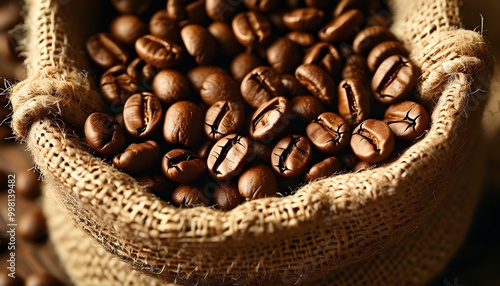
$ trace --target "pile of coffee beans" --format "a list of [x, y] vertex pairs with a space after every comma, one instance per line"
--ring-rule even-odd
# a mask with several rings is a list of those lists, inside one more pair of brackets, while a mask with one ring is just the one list
[[424, 134], [429, 125], [429, 117], [425, 108], [415, 101], [415, 87], [420, 72], [408, 57], [408, 52], [388, 28], [391, 22], [390, 14], [384, 3], [378, 0], [344, 0], [336, 1], [308, 0], [240, 1], [218, 0], [191, 1], [185, 0], [152, 1], [140, 0], [111, 0], [118, 14], [110, 20], [106, 31], [91, 36], [86, 43], [86, 50], [100, 77], [100, 91], [110, 107], [106, 113], [93, 113], [86, 119], [84, 131], [86, 140], [95, 153], [110, 162], [117, 168], [131, 175], [161, 198], [180, 207], [206, 205], [228, 211], [246, 200], [289, 194], [301, 185], [321, 178], [351, 171], [359, 171], [389, 162]]

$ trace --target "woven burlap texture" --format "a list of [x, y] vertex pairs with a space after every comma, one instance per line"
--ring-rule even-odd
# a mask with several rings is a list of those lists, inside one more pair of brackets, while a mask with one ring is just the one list
[[476, 137], [490, 79], [491, 67], [487, 46], [480, 34], [461, 29], [458, 0], [394, 0], [389, 4], [395, 15], [393, 29], [411, 52], [411, 58], [423, 71], [418, 85], [422, 99], [433, 107], [431, 128], [424, 138], [407, 150], [393, 163], [369, 171], [341, 175], [309, 184], [292, 196], [257, 200], [245, 203], [228, 213], [208, 208], [177, 209], [154, 197], [130, 177], [90, 154], [80, 139], [68, 130], [68, 125], [80, 127], [86, 115], [102, 106], [80, 67], [81, 49], [71, 39], [81, 31], [69, 26], [64, 10], [78, 1], [64, 1], [65, 7], [56, 0], [28, 0], [26, 55], [28, 66], [28, 79], [16, 86], [12, 95], [14, 111], [13, 124], [15, 133], [26, 140], [34, 161], [49, 182], [55, 185], [61, 201], [79, 227], [115, 256], [143, 272], [166, 281], [183, 281], [207, 283], [279, 283], [289, 272], [303, 279], [311, 279], [366, 258], [397, 243], [414, 230], [440, 205], [452, 187]]

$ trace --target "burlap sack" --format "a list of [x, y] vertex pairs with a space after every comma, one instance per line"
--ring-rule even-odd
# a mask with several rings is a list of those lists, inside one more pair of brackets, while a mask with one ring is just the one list
[[77, 21], [78, 17], [68, 17], [74, 5], [84, 6], [76, 13], [90, 18], [98, 3], [87, 1], [28, 0], [26, 48], [28, 79], [15, 86], [11, 99], [14, 108], [13, 127], [19, 137], [26, 140], [34, 161], [47, 180], [56, 187], [56, 193], [78, 227], [116, 257], [142, 272], [165, 281], [189, 283], [267, 284], [290, 283], [293, 277], [298, 281], [314, 280], [340, 268], [368, 258], [379, 251], [393, 246], [420, 226], [442, 203], [456, 181], [458, 174], [469, 156], [471, 147], [477, 135], [491, 77], [491, 64], [487, 46], [479, 33], [461, 29], [458, 0], [394, 0], [389, 4], [395, 16], [393, 29], [410, 51], [412, 60], [423, 70], [419, 82], [420, 97], [433, 108], [431, 128], [424, 138], [407, 150], [393, 163], [372, 170], [329, 178], [304, 186], [292, 197], [262, 199], [246, 203], [227, 213], [208, 208], [177, 209], [154, 197], [130, 177], [90, 154], [81, 143], [82, 139], [66, 129], [68, 124], [80, 128], [87, 114], [101, 108], [102, 104], [83, 70], [82, 33], [86, 31], [88, 21]]

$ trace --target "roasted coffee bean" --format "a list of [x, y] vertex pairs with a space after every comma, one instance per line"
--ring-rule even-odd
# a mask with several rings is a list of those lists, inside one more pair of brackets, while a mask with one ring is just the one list
[[117, 65], [107, 70], [102, 76], [100, 80], [100, 90], [106, 100], [114, 106], [122, 106], [126, 102], [128, 98], [138, 90], [138, 85], [134, 77], [127, 73], [127, 66], [123, 65]]
[[172, 182], [167, 179], [167, 177], [162, 174], [161, 175], [143, 176], [136, 179], [138, 183], [142, 186], [143, 186], [151, 192], [155, 194], [160, 196], [164, 194], [161, 194], [166, 191], [171, 183]]
[[261, 66], [254, 69], [249, 73], [245, 77], [242, 81], [240, 88], [242, 97], [248, 104], [254, 108], [259, 108], [261, 105], [275, 97], [285, 95], [285, 89], [279, 74], [271, 68], [265, 66]]
[[327, 104], [331, 104], [335, 101], [336, 97], [336, 86], [333, 80], [326, 71], [318, 66], [311, 64], [303, 64], [296, 69], [295, 75], [299, 82], [309, 90], [312, 95], [316, 97], [323, 102]]
[[130, 145], [126, 148], [124, 152], [117, 155], [113, 158], [112, 162], [115, 167], [127, 173], [132, 175], [136, 175], [142, 173], [146, 171], [157, 161], [161, 158], [160, 147], [155, 141], [149, 140], [142, 143], [134, 143]]
[[219, 21], [215, 21], [217, 22], [212, 22], [208, 28], [208, 30], [211, 34], [216, 40], [221, 54], [228, 57], [233, 57], [240, 53], [244, 50], [243, 46], [238, 42], [234, 35], [230, 25]]
[[248, 9], [261, 12], [266, 13], [270, 12], [274, 10], [279, 6], [280, 2], [281, 1], [271, 0], [243, 0], [243, 3]]
[[369, 70], [367, 65], [366, 60], [362, 55], [353, 54], [346, 59], [345, 65], [342, 71], [342, 79], [356, 79], [365, 85], [368, 85], [369, 81]]
[[41, 183], [39, 180], [39, 175], [37, 172], [29, 171], [23, 171], [16, 173], [16, 179], [15, 190], [16, 194], [20, 195], [25, 198], [29, 200], [33, 200], [40, 196], [41, 192], [41, 186], [40, 188]]
[[252, 53], [242, 53], [238, 55], [231, 61], [230, 68], [231, 75], [238, 81], [242, 81], [244, 77], [254, 69], [258, 67], [263, 65], [262, 60], [257, 56]]
[[382, 62], [389, 57], [395, 55], [401, 55], [407, 57], [409, 52], [404, 48], [402, 44], [396, 41], [387, 41], [379, 44], [374, 47], [370, 52], [367, 58], [367, 65], [371, 72], [375, 72]]
[[160, 10], [153, 15], [150, 20], [149, 25], [149, 33], [154, 36], [166, 41], [175, 43], [180, 44], [182, 40], [181, 41], [180, 31], [179, 27], [175, 21], [175, 20], [168, 17], [165, 10]]
[[0, 273], [0, 286], [24, 286], [24, 280], [20, 275], [16, 273], [15, 278], [13, 278], [10, 276], [8, 275], [12, 272], [5, 270], [1, 270]]
[[342, 61], [340, 53], [333, 45], [326, 43], [321, 43], [321, 42], [312, 46], [307, 52], [304, 57], [303, 62], [305, 64], [314, 64], [324, 69], [331, 75], [335, 75], [339, 74], [342, 65]]
[[170, 69], [164, 69], [159, 72], [153, 79], [152, 84], [152, 88], [153, 92], [161, 102], [164, 106], [168, 106], [174, 103], [182, 100], [186, 98], [191, 92], [191, 88], [188, 80], [184, 74], [176, 70]]
[[312, 151], [311, 142], [305, 136], [293, 134], [285, 137], [278, 142], [273, 149], [271, 157], [271, 164], [274, 171], [281, 176], [286, 177], [298, 177], [304, 174], [312, 156]]
[[194, 90], [199, 93], [202, 88], [203, 83], [207, 76], [212, 75], [210, 74], [218, 73], [227, 74], [226, 70], [220, 67], [214, 66], [197, 66], [187, 72], [187, 77]]
[[350, 10], [355, 9], [361, 10], [366, 6], [366, 2], [363, 0], [340, 0], [338, 4], [337, 4], [333, 13], [334, 18], [339, 16], [344, 13]]
[[381, 26], [371, 26], [373, 27], [368, 27], [360, 31], [356, 36], [353, 41], [353, 52], [360, 54], [367, 54], [376, 46], [381, 43], [388, 41], [396, 41], [396, 38], [388, 28]]
[[284, 24], [283, 20], [283, 16], [286, 11], [279, 9], [281, 10], [276, 10], [266, 14], [266, 16], [270, 22], [272, 27], [274, 31], [280, 34], [288, 31], [287, 27]]
[[321, 114], [312, 122], [307, 126], [306, 131], [307, 136], [315, 147], [322, 152], [328, 154], [334, 154], [340, 152], [347, 146], [348, 146], [351, 135], [351, 129], [345, 120], [340, 116], [331, 112], [326, 112]]
[[207, 17], [205, 10], [205, 0], [197, 0], [193, 1], [187, 0], [168, 0], [166, 7], [166, 13], [169, 18], [173, 19], [177, 22], [180, 27], [183, 27], [190, 24], [201, 24], [206, 21]]
[[266, 55], [268, 62], [278, 73], [282, 74], [289, 73], [293, 73], [297, 67], [302, 63], [300, 59], [301, 55], [300, 47], [296, 44], [288, 39], [283, 37], [277, 40], [266, 49]]
[[343, 170], [342, 163], [340, 159], [336, 157], [329, 157], [313, 165], [305, 175], [304, 174], [304, 179], [309, 182], [322, 178], [331, 176]]
[[218, 140], [229, 134], [238, 133], [245, 119], [244, 114], [244, 106], [239, 102], [223, 100], [215, 102], [207, 111], [205, 115], [205, 134], [212, 140]]
[[241, 4], [241, 1], [237, 3], [232, 0], [205, 0], [205, 9], [208, 17], [214, 21], [219, 21], [226, 22], [230, 21], [233, 17], [238, 11], [237, 4]]
[[38, 243], [42, 242], [46, 240], [48, 235], [46, 222], [45, 217], [41, 210], [37, 208], [35, 208], [23, 214], [20, 218], [17, 229], [17, 234], [23, 239], [29, 242]]
[[137, 16], [133, 15], [123, 15], [115, 18], [112, 22], [110, 26], [110, 33], [114, 38], [123, 43], [130, 46], [133, 46], [136, 40], [140, 37], [146, 34], [147, 30], [146, 26]]
[[390, 127], [382, 121], [374, 119], [368, 119], [355, 128], [352, 134], [350, 144], [353, 151], [358, 158], [369, 163], [378, 163], [389, 157], [394, 149], [395, 141], [394, 135]]
[[125, 127], [128, 134], [141, 139], [149, 138], [158, 130], [159, 130], [162, 124], [163, 115], [163, 111], [160, 100], [153, 94], [148, 92], [143, 92], [141, 93], [137, 93], [131, 96], [126, 102], [124, 106], [123, 113]]
[[272, 150], [272, 146], [262, 143], [258, 141], [252, 141], [253, 150], [255, 158], [261, 162], [264, 163], [269, 164]]
[[139, 90], [143, 91], [147, 91], [151, 89], [152, 80], [156, 75], [159, 71], [159, 69], [151, 65], [146, 63], [142, 58], [138, 57], [129, 64], [127, 68], [127, 74], [131, 76], [137, 84]]
[[48, 273], [40, 272], [38, 273], [34, 273], [30, 275], [26, 278], [25, 286], [64, 286], [64, 284], [54, 276]]
[[379, 67], [374, 74], [371, 85], [374, 97], [378, 101], [385, 104], [391, 104], [402, 100], [416, 85], [418, 78], [418, 74], [417, 69], [413, 63], [407, 58], [399, 55], [395, 55], [386, 59]]
[[231, 134], [219, 140], [213, 147], [207, 159], [207, 165], [210, 173], [220, 180], [228, 180], [235, 177], [240, 174], [247, 163], [252, 152], [252, 146], [250, 141], [248, 138], [240, 136], [236, 134]]
[[309, 94], [309, 92], [297, 79], [294, 75], [290, 74], [285, 74], [281, 75], [282, 82], [285, 88], [285, 95], [289, 98], [297, 96]]
[[395, 135], [396, 139], [406, 141], [412, 141], [422, 135], [428, 127], [429, 123], [429, 116], [424, 107], [417, 103], [412, 101], [405, 101], [403, 102], [397, 103], [390, 106], [385, 113], [384, 122], [386, 122]]
[[345, 12], [340, 15], [327, 24], [322, 28], [318, 31], [318, 36], [320, 40], [325, 42], [334, 43], [346, 42], [352, 40], [363, 23], [364, 17], [362, 12], [356, 9], [352, 9]]
[[180, 60], [183, 53], [182, 48], [173, 42], [167, 40], [163, 40], [157, 37], [150, 35], [145, 35], [137, 40], [135, 43], [135, 48], [138, 55], [145, 61], [149, 64], [159, 68], [166, 69], [175, 66]]
[[182, 149], [173, 149], [168, 152], [163, 156], [162, 163], [162, 170], [166, 177], [175, 182], [182, 183], [187, 183], [195, 181], [199, 179], [207, 170], [207, 166], [205, 161], [199, 157], [193, 152], [188, 150]]
[[341, 115], [349, 125], [356, 126], [360, 123], [368, 118], [371, 112], [370, 95], [361, 81], [354, 79], [345, 79], [339, 84], [338, 91], [338, 109], [339, 115]]
[[197, 150], [196, 153], [199, 157], [205, 160], [208, 158], [209, 153], [215, 142], [214, 142], [210, 140], [205, 140], [200, 146]]
[[216, 208], [221, 210], [228, 211], [236, 207], [242, 202], [244, 198], [240, 194], [236, 185], [232, 184], [223, 184], [216, 189], [214, 193], [214, 200]]
[[247, 47], [254, 48], [264, 47], [268, 44], [272, 37], [272, 27], [270, 23], [265, 16], [257, 12], [248, 11], [240, 13], [235, 16], [232, 21], [232, 25], [233, 31], [237, 40], [243, 45]]
[[88, 38], [86, 45], [86, 49], [89, 56], [97, 65], [104, 69], [108, 69], [114, 66], [126, 64], [129, 60], [129, 56], [123, 47], [110, 37], [110, 35], [103, 33], [99, 33]]
[[123, 151], [126, 147], [125, 134], [119, 125], [115, 122], [114, 118], [107, 114], [99, 112], [94, 112], [86, 120], [84, 126], [84, 132], [86, 140], [92, 149], [102, 155], [109, 157], [111, 157]]
[[291, 110], [300, 120], [302, 124], [307, 124], [316, 118], [321, 114], [325, 112], [325, 109], [322, 103], [316, 98], [312, 96], [304, 95], [302, 96], [298, 96], [294, 97], [291, 101]]
[[277, 139], [286, 129], [286, 128], [290, 123], [293, 117], [290, 112], [290, 105], [285, 97], [276, 97], [261, 105], [254, 113], [251, 119], [250, 134], [252, 138], [262, 142], [263, 143], [269, 143]]
[[217, 53], [217, 43], [215, 39], [209, 31], [204, 27], [199, 25], [192, 24], [184, 26], [181, 31], [181, 37], [188, 53], [194, 58], [197, 64], [202, 65], [206, 65], [211, 63], [214, 59]]
[[369, 163], [364, 161], [360, 161], [354, 166], [353, 171], [354, 172], [358, 172], [370, 169], [377, 166], [375, 165], [377, 164]]
[[208, 105], [213, 105], [215, 102], [223, 100], [230, 101], [242, 101], [238, 82], [226, 73], [214, 73], [207, 76], [204, 81], [201, 88], [200, 92], [201, 100]]
[[324, 17], [324, 12], [321, 10], [316, 8], [312, 8], [301, 8], [293, 10], [284, 14], [283, 17], [283, 22], [285, 26], [289, 29], [293, 31], [306, 32], [311, 32], [317, 29], [323, 23]]
[[338, 155], [338, 156], [342, 162], [342, 163], [345, 168], [345, 170], [351, 171], [356, 165], [360, 160], [359, 159], [352, 151], [350, 148], [346, 148], [343, 152]]
[[172, 194], [172, 202], [176, 205], [183, 208], [190, 208], [200, 206], [209, 206], [210, 202], [208, 198], [205, 196], [200, 188], [192, 185], [182, 184], [175, 189]]
[[170, 106], [166, 112], [163, 131], [164, 139], [171, 144], [181, 144], [187, 147], [194, 147], [199, 141], [203, 132], [204, 117], [201, 108], [192, 102], [186, 101], [179, 101]]
[[150, 6], [152, 1], [150, 0], [111, 0], [111, 2], [116, 10], [120, 13], [123, 14], [141, 14], [145, 12]]
[[311, 47], [315, 42], [316, 44], [316, 40], [315, 36], [309, 33], [297, 32], [298, 31], [293, 31], [285, 35], [287, 38], [301, 47], [305, 49]]
[[260, 198], [273, 197], [277, 195], [278, 186], [278, 182], [276, 176], [271, 168], [266, 165], [262, 164], [256, 164], [243, 172], [240, 176], [238, 180], [238, 186], [239, 194], [243, 197], [248, 200], [252, 200]]
[[391, 26], [392, 22], [392, 18], [390, 14], [386, 11], [385, 12], [381, 12], [374, 14], [372, 14], [367, 18], [366, 23], [366, 27], [377, 26], [381, 26], [389, 28]]

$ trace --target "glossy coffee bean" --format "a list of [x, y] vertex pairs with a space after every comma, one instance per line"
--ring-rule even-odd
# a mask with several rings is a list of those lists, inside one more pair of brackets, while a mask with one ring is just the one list
[[0, 273], [0, 286], [23, 286], [25, 285], [24, 280], [20, 275], [16, 273], [15, 278], [10, 277], [9, 274], [12, 272], [5, 270], [1, 270]]
[[208, 105], [213, 105], [215, 102], [223, 100], [230, 101], [241, 101], [241, 96], [239, 88], [239, 83], [234, 79], [226, 73], [214, 73], [207, 76], [203, 82], [202, 87], [200, 91], [200, 96], [204, 103]]
[[165, 139], [167, 143], [174, 144], [181, 144], [188, 147], [194, 147], [199, 141], [203, 132], [204, 117], [201, 108], [192, 102], [186, 101], [179, 101], [170, 106], [166, 112], [163, 130], [164, 139]]
[[312, 148], [311, 143], [307, 137], [299, 135], [289, 135], [278, 141], [278, 142], [273, 149], [271, 157], [271, 164], [274, 171], [279, 175], [285, 177], [298, 177], [304, 174], [311, 159], [312, 155]]
[[241, 53], [232, 59], [230, 66], [230, 71], [232, 76], [238, 81], [242, 81], [245, 76], [254, 69], [258, 67], [263, 65], [262, 60], [257, 56], [252, 53]]
[[396, 55], [388, 58], [381, 64], [374, 74], [371, 85], [374, 97], [378, 101], [385, 104], [391, 104], [402, 100], [416, 85], [418, 78], [418, 72], [416, 66], [406, 57]]
[[109, 69], [101, 76], [100, 83], [100, 90], [107, 102], [111, 103], [115, 106], [122, 106], [126, 102], [128, 98], [138, 90], [138, 85], [134, 77], [127, 73], [127, 66], [123, 65], [118, 65]]
[[272, 68], [280, 74], [293, 73], [297, 67], [301, 64], [301, 51], [299, 46], [295, 43], [284, 37], [278, 39], [267, 48], [266, 53], [266, 57], [268, 62]]
[[190, 24], [200, 24], [206, 22], [207, 16], [205, 10], [205, 0], [196, 0], [192, 1], [180, 0], [168, 0], [166, 7], [166, 13], [169, 18], [173, 19], [177, 22], [180, 27], [183, 27]]
[[149, 169], [155, 162], [161, 158], [160, 147], [155, 141], [149, 140], [142, 143], [134, 143], [130, 145], [121, 153], [115, 156], [112, 161], [113, 165], [117, 168], [129, 174], [134, 175], [138, 174], [143, 173]]
[[243, 172], [240, 176], [238, 180], [238, 189], [241, 196], [248, 200], [251, 200], [268, 197], [275, 197], [278, 189], [278, 183], [277, 178], [272, 169], [268, 165], [260, 164], [256, 164]]
[[137, 40], [135, 43], [135, 49], [138, 55], [145, 61], [149, 64], [159, 68], [166, 69], [175, 66], [180, 60], [183, 53], [182, 48], [173, 42], [167, 40], [163, 40], [157, 37], [150, 35], [145, 35]]
[[40, 175], [36, 172], [26, 170], [26, 171], [17, 172], [16, 175], [15, 193], [25, 198], [30, 200], [34, 200], [40, 196], [41, 192], [41, 182], [39, 179]]
[[158, 195], [163, 195], [162, 193], [166, 191], [169, 187], [170, 184], [171, 186], [171, 181], [169, 181], [165, 175], [161, 174], [162, 175], [143, 176], [136, 179], [139, 184], [144, 187], [151, 192]]
[[34, 273], [30, 275], [26, 278], [25, 286], [64, 286], [64, 284], [54, 276], [48, 273], [40, 272], [38, 273]]
[[227, 22], [231, 20], [237, 12], [239, 8], [234, 4], [240, 4], [242, 1], [236, 2], [232, 0], [205, 0], [205, 9], [208, 17], [214, 21], [218, 21]]
[[290, 105], [287, 99], [280, 96], [272, 99], [259, 107], [253, 114], [251, 119], [250, 134], [252, 138], [264, 143], [269, 143], [278, 139], [290, 123], [293, 117], [291, 114]]
[[223, 55], [231, 58], [242, 52], [243, 52], [243, 47], [237, 40], [234, 35], [230, 25], [220, 21], [212, 22], [208, 28], [208, 30], [215, 39], [218, 45], [219, 52]]
[[360, 31], [356, 36], [353, 41], [353, 52], [360, 54], [367, 54], [376, 46], [381, 43], [388, 41], [396, 41], [396, 38], [388, 28], [381, 26], [371, 26], [373, 27], [368, 27]]
[[147, 30], [146, 26], [137, 16], [133, 15], [123, 15], [115, 18], [112, 22], [110, 26], [110, 33], [113, 37], [115, 39], [129, 46], [133, 46], [136, 40], [140, 37], [146, 34]]
[[252, 146], [249, 139], [235, 134], [230, 134], [216, 142], [216, 143], [211, 150], [207, 160], [207, 165], [211, 174], [220, 180], [228, 180], [235, 177], [240, 174], [247, 163], [252, 152]]
[[120, 13], [123, 14], [141, 14], [143, 13], [150, 7], [152, 0], [111, 0], [111, 2], [116, 10]]
[[325, 112], [325, 109], [322, 103], [316, 98], [312, 96], [307, 95], [298, 96], [294, 97], [291, 101], [291, 112], [296, 115], [300, 119], [301, 123], [307, 124], [316, 118], [321, 114]]
[[312, 46], [317, 41], [314, 35], [308, 33], [293, 31], [285, 35], [287, 38], [298, 45], [302, 48], [306, 49]]
[[166, 177], [170, 179], [175, 182], [182, 183], [186, 183], [193, 182], [199, 179], [207, 170], [206, 161], [197, 156], [194, 152], [183, 149], [173, 149], [168, 152], [163, 156], [162, 163], [162, 170]]
[[362, 56], [357, 54], [353, 54], [347, 58], [344, 67], [342, 71], [342, 79], [355, 79], [368, 86], [370, 79], [370, 73], [367, 64], [366, 59]]
[[126, 147], [125, 135], [122, 129], [110, 115], [104, 113], [96, 112], [89, 115], [84, 124], [84, 132], [86, 140], [92, 149], [102, 155], [109, 157], [111, 157], [123, 151]]
[[200, 188], [192, 185], [183, 184], [179, 186], [173, 191], [172, 196], [172, 202], [176, 205], [183, 208], [190, 208], [200, 206], [209, 206], [210, 203], [208, 198], [205, 196]]
[[117, 65], [122, 65], [127, 63], [129, 59], [128, 53], [125, 50], [119, 43], [112, 39], [110, 35], [103, 33], [99, 33], [88, 38], [86, 45], [86, 50], [88, 54], [92, 61], [102, 68], [107, 69]]
[[337, 17], [342, 14], [350, 10], [355, 9], [361, 10], [366, 6], [366, 2], [363, 0], [340, 0], [336, 6], [334, 11], [333, 14], [334, 17]]
[[306, 87], [312, 95], [316, 97], [323, 102], [327, 104], [331, 104], [335, 101], [336, 97], [336, 86], [333, 80], [327, 72], [318, 66], [311, 64], [303, 64], [296, 69], [295, 74], [296, 77], [302, 85]]
[[185, 99], [191, 92], [191, 88], [188, 80], [184, 74], [176, 70], [172, 69], [164, 69], [159, 72], [153, 79], [152, 84], [152, 89], [154, 94], [161, 102], [164, 106], [168, 106], [174, 103]]
[[259, 13], [250, 11], [240, 13], [235, 16], [232, 21], [232, 25], [233, 31], [237, 40], [243, 45], [247, 47], [254, 48], [264, 47], [268, 44], [272, 37], [272, 27], [270, 23], [266, 17]]
[[216, 208], [221, 210], [228, 211], [236, 207], [243, 201], [243, 197], [240, 194], [236, 185], [232, 184], [223, 184], [216, 189], [214, 193], [214, 200]]
[[309, 92], [298, 80], [293, 74], [285, 74], [281, 75], [282, 82], [285, 88], [285, 96], [289, 98], [297, 96], [305, 95], [309, 94]]
[[225, 101], [216, 101], [207, 111], [205, 115], [205, 134], [212, 140], [218, 140], [227, 135], [238, 132], [241, 128], [244, 121], [244, 106], [239, 102], [223, 100]]
[[149, 33], [154, 36], [166, 41], [173, 42], [179, 44], [181, 43], [180, 29], [175, 20], [168, 17], [165, 10], [160, 10], [154, 14], [151, 18], [149, 22]]
[[412, 141], [422, 135], [429, 126], [429, 121], [430, 119], [428, 114], [424, 107], [417, 103], [412, 101], [406, 101], [398, 103], [389, 106], [385, 113], [384, 119], [395, 135], [396, 139], [406, 141]]
[[163, 111], [160, 100], [153, 94], [148, 92], [144, 92], [140, 93], [137, 93], [131, 96], [126, 102], [124, 106], [123, 113], [125, 127], [128, 134], [141, 139], [149, 138], [154, 135], [156, 131], [160, 129], [163, 122]]
[[407, 57], [409, 52], [404, 48], [402, 44], [396, 41], [387, 41], [381, 43], [377, 45], [372, 49], [368, 55], [367, 60], [367, 65], [371, 72], [375, 72], [382, 62], [389, 57], [395, 55], [401, 55]]
[[285, 89], [281, 80], [281, 76], [271, 68], [265, 66], [261, 66], [254, 69], [244, 77], [241, 83], [240, 90], [244, 100], [251, 106], [258, 109], [261, 105], [275, 97], [285, 95]]
[[354, 79], [345, 79], [339, 84], [338, 91], [338, 109], [339, 115], [343, 117], [349, 125], [356, 126], [363, 121], [367, 119], [370, 115], [371, 110], [370, 95], [361, 81]]
[[307, 52], [304, 57], [303, 62], [305, 64], [313, 64], [318, 66], [324, 69], [331, 75], [336, 75], [340, 72], [342, 65], [342, 61], [340, 53], [333, 45], [327, 43], [319, 42], [311, 47]]
[[394, 148], [395, 142], [394, 134], [388, 125], [382, 121], [374, 119], [368, 119], [355, 128], [352, 134], [350, 144], [353, 151], [358, 158], [369, 163], [377, 163], [382, 161], [390, 156]]
[[363, 161], [360, 161], [354, 166], [353, 171], [354, 172], [358, 172], [371, 169], [372, 168], [376, 167], [376, 164]]
[[351, 129], [345, 120], [340, 116], [331, 112], [326, 112], [321, 114], [307, 126], [306, 131], [307, 136], [315, 147], [322, 152], [328, 154], [334, 154], [343, 150], [349, 143]]
[[217, 53], [217, 43], [215, 39], [205, 27], [199, 25], [191, 24], [182, 28], [181, 33], [181, 37], [188, 53], [194, 58], [197, 64], [202, 65], [206, 65], [211, 63], [214, 59]]
[[48, 236], [47, 227], [45, 217], [41, 210], [36, 208], [25, 213], [20, 217], [16, 232], [20, 238], [29, 242], [36, 243], [44, 242]]
[[352, 40], [356, 34], [363, 23], [364, 17], [361, 11], [356, 9], [352, 9], [345, 12], [340, 15], [327, 24], [322, 28], [318, 31], [318, 36], [320, 40], [325, 42], [334, 43], [346, 42]]
[[318, 179], [331, 176], [343, 170], [342, 164], [341, 160], [337, 157], [329, 157], [315, 164], [305, 173], [304, 178], [306, 182], [310, 182]]
[[202, 87], [203, 83], [207, 76], [208, 76], [214, 73], [220, 73], [227, 74], [227, 71], [220, 67], [216, 66], [196, 66], [187, 73], [186, 75], [191, 85], [197, 93], [199, 93]]
[[199, 147], [197, 148], [196, 153], [199, 157], [205, 160], [208, 158], [209, 153], [215, 142], [210, 140], [206, 140], [202, 143], [201, 143]]
[[142, 58], [138, 57], [132, 61], [127, 67], [127, 74], [136, 82], [138, 86], [138, 90], [147, 91], [151, 89], [152, 80], [156, 76], [159, 71], [159, 69], [147, 63], [142, 59]]
[[283, 22], [285, 26], [289, 29], [293, 31], [306, 32], [311, 32], [317, 29], [323, 23], [324, 17], [324, 13], [321, 9], [307, 7], [309, 8], [301, 8], [293, 10], [284, 14], [283, 17]]

